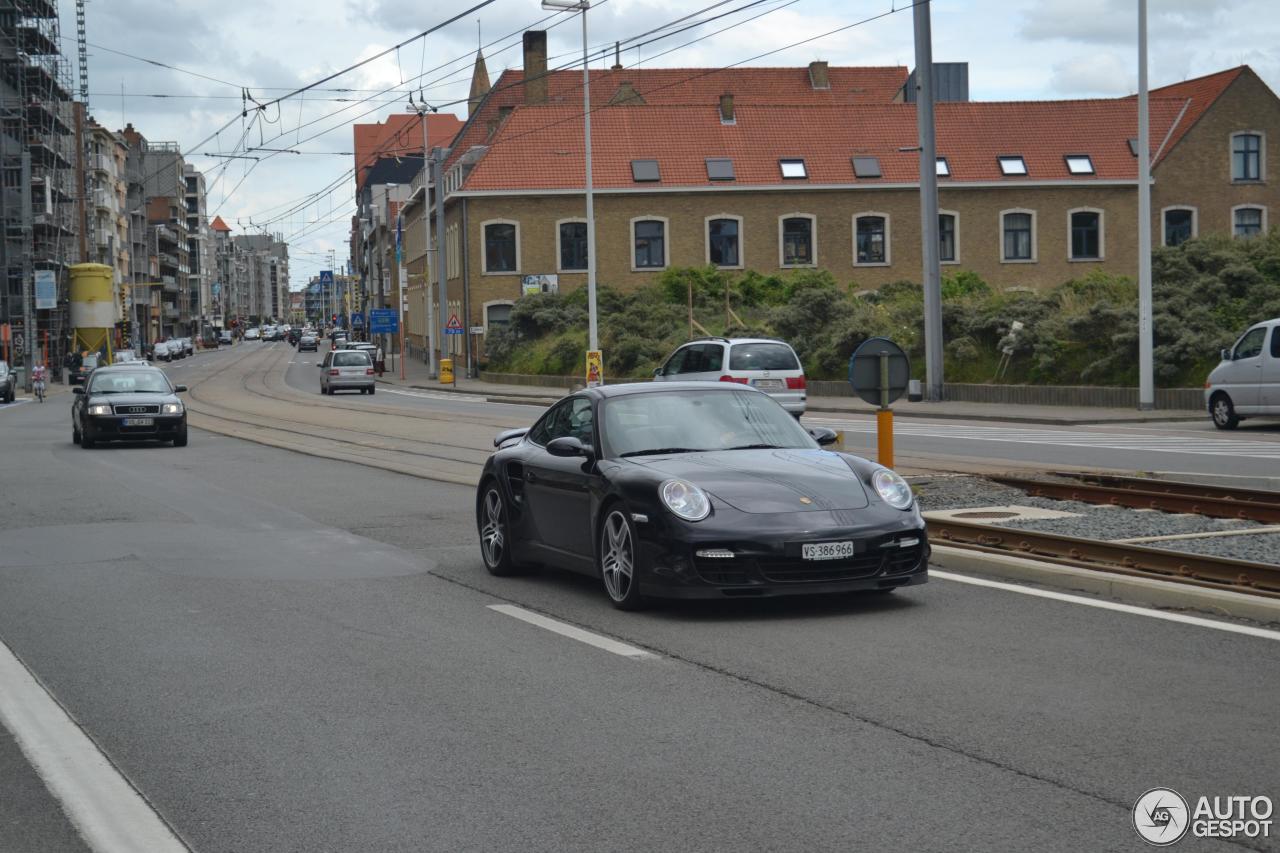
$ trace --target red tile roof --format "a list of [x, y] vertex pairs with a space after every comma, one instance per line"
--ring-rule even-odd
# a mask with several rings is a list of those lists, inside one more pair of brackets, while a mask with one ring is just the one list
[[[602, 188], [643, 188], [649, 186], [707, 186], [726, 183], [707, 180], [705, 157], [732, 157], [736, 185], [827, 184], [910, 182], [918, 179], [918, 155], [898, 149], [916, 145], [917, 135], [914, 104], [814, 105], [747, 104], [736, 107], [736, 124], [722, 125], [716, 105], [613, 106], [593, 111], [592, 124], [595, 186]], [[1130, 100], [1112, 99], [1044, 102], [975, 102], [938, 104], [936, 116], [938, 154], [948, 159], [952, 181], [1135, 180], [1136, 164], [1126, 141], [1136, 135], [1136, 113]], [[581, 109], [578, 105], [517, 106], [491, 142], [489, 150], [467, 177], [464, 190], [575, 189], [583, 185]], [[1179, 99], [1152, 98], [1151, 122], [1153, 145], [1161, 140], [1185, 103]], [[656, 185], [632, 181], [631, 159], [658, 159], [662, 179]], [[853, 155], [879, 157], [882, 178], [856, 180], [850, 160]], [[1029, 170], [1025, 178], [1003, 177], [999, 171], [997, 155], [1022, 154]], [[805, 158], [808, 180], [783, 180], [777, 160], [788, 157]], [[1096, 170], [1093, 176], [1070, 175], [1063, 160], [1066, 154], [1089, 154]]]
[[220, 216], [215, 216], [215, 218], [209, 226], [215, 231], [228, 232], [233, 231]]
[[[421, 157], [423, 153], [423, 143], [419, 115], [412, 113], [390, 114], [384, 123], [353, 124], [356, 179], [358, 189], [362, 186], [366, 172], [379, 158], [410, 154]], [[462, 128], [462, 121], [451, 113], [436, 113], [428, 116], [428, 134], [429, 146], [444, 145]]]
[[[1249, 66], [1238, 66], [1224, 71], [1150, 90], [1150, 98], [1176, 98], [1187, 104], [1186, 110], [1163, 149], [1159, 147], [1164, 134], [1157, 135], [1153, 129], [1151, 134], [1153, 153], [1160, 149], [1160, 159], [1164, 158], [1202, 116], [1213, 103]], [[1125, 99], [1131, 103], [1136, 100], [1136, 95]]]

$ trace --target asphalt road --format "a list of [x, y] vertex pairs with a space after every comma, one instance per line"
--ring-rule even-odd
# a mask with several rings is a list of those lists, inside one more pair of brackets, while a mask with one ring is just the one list
[[[549, 571], [513, 580], [488, 577], [477, 554], [470, 489], [195, 431], [190, 446], [83, 449], [71, 445], [66, 398], [0, 411], [0, 637], [189, 845], [197, 851], [588, 850], [1144, 850], [1130, 824], [1132, 803], [1146, 789], [1167, 785], [1187, 795], [1277, 794], [1279, 658], [1275, 641], [936, 579], [892, 597], [670, 605], [635, 615], [612, 610], [593, 581]], [[77, 850], [77, 843], [7, 739], [0, 738], [0, 850]], [[491, 609], [509, 603], [647, 651], [646, 657], [621, 656]], [[228, 358], [235, 351], [178, 362], [175, 377]], [[1229, 849], [1185, 840], [1178, 849]]]

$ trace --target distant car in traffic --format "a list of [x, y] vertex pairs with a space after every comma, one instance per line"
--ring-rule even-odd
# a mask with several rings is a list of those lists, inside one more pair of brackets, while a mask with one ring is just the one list
[[118, 349], [113, 352], [113, 364], [120, 364], [133, 362], [137, 362], [142, 360], [138, 355], [136, 351], [132, 349]]
[[261, 340], [261, 330], [257, 328], [250, 328], [245, 331], [244, 336], [244, 340], [248, 341], [251, 340]]
[[623, 610], [640, 606], [647, 597], [726, 598], [889, 590], [926, 581], [929, 549], [924, 522], [908, 484], [894, 471], [856, 456], [821, 449], [837, 441], [835, 433], [825, 428], [806, 429], [771, 396], [746, 385], [673, 382], [668, 384], [637, 383], [590, 388], [555, 403], [531, 428], [506, 431], [494, 439], [498, 450], [485, 462], [476, 496], [476, 516], [483, 561], [490, 574], [505, 575], [540, 562], [599, 578], [611, 603]]
[[694, 340], [679, 347], [654, 374], [655, 381], [705, 381], [743, 384], [765, 391], [797, 419], [806, 412], [807, 382], [803, 368], [791, 345], [775, 339], [707, 337]]
[[172, 441], [175, 447], [187, 446], [188, 440], [186, 410], [177, 394], [186, 391], [185, 385], [173, 385], [163, 371], [148, 365], [124, 364], [99, 368], [94, 371], [85, 387], [75, 387], [72, 408], [73, 441], [86, 449], [94, 447], [98, 442], [151, 440]]
[[228, 330], [224, 330], [218, 333], [218, 342], [219, 346], [226, 345], [231, 345], [235, 342], [232, 333]]
[[71, 370], [70, 379], [72, 385], [83, 385], [91, 372], [99, 366], [101, 359], [99, 353], [89, 353], [82, 356], [78, 365]]
[[159, 361], [171, 361], [173, 357], [173, 351], [172, 342], [161, 340], [154, 343], [152, 347], [152, 359]]
[[292, 345], [297, 345], [301, 336], [301, 330], [295, 329], [289, 329], [285, 334], [285, 339]]
[[1211, 371], [1205, 383], [1204, 400], [1212, 421], [1217, 428], [1225, 430], [1235, 429], [1242, 420], [1257, 416], [1280, 416], [1280, 317], [1257, 324], [1250, 328], [1229, 348], [1221, 351], [1221, 363]]
[[0, 360], [0, 403], [11, 403], [15, 400], [17, 380], [16, 374], [11, 368], [7, 362]]
[[339, 390], [358, 390], [362, 393], [375, 394], [374, 368], [370, 354], [360, 351], [330, 350], [319, 365], [322, 369], [320, 380], [322, 394], [332, 395]]
[[298, 352], [309, 351], [315, 352], [318, 351], [318, 338], [313, 334], [304, 334], [299, 338], [298, 345]]

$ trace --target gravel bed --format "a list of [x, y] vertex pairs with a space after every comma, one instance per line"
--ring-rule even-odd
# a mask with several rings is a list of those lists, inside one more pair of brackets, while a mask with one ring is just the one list
[[[1129, 509], [1124, 507], [1102, 506], [1030, 496], [1018, 489], [992, 483], [979, 477], [927, 475], [909, 479], [923, 511], [1011, 505], [1043, 508], [1075, 513], [1080, 517], [992, 522], [1001, 526], [1097, 540], [1110, 540], [1192, 533], [1236, 531], [1265, 526], [1252, 521]], [[1280, 564], [1280, 534], [1251, 535], [1141, 543], [1151, 547], [1230, 557], [1246, 560]]]

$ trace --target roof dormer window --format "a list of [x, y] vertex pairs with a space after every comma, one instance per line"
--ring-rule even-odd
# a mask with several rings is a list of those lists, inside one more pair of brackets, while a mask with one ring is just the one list
[[1024, 158], [1020, 155], [1006, 155], [998, 157], [998, 161], [1002, 175], [1007, 176], [1026, 176], [1028, 172]]
[[1066, 165], [1070, 174], [1075, 175], [1092, 175], [1096, 173], [1090, 155], [1073, 154], [1065, 156]]
[[802, 179], [807, 178], [807, 171], [804, 159], [794, 158], [788, 159], [780, 159], [779, 163], [782, 176], [785, 179]]

